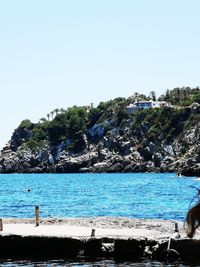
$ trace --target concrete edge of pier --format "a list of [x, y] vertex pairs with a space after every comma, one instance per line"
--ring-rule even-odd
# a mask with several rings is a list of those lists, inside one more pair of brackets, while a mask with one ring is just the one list
[[82, 238], [46, 236], [25, 236], [8, 234], [6, 235], [0, 235], [0, 258], [3, 259], [9, 258], [10, 259], [60, 259], [83, 258], [97, 259], [103, 257], [112, 258], [122, 260], [138, 260], [146, 258], [161, 261], [170, 260], [175, 261], [179, 260], [184, 261], [198, 261], [200, 258], [200, 240], [194, 239], [172, 239], [169, 248], [169, 240], [163, 240], [161, 241], [144, 238], [125, 237], [118, 238], [120, 237], [88, 237]]

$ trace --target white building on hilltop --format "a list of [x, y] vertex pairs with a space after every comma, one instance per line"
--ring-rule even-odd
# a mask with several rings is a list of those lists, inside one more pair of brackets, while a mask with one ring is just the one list
[[132, 112], [134, 112], [141, 109], [157, 108], [166, 107], [170, 105], [165, 101], [154, 101], [150, 100], [148, 101], [138, 101], [133, 103], [126, 107], [126, 110], [131, 113]]

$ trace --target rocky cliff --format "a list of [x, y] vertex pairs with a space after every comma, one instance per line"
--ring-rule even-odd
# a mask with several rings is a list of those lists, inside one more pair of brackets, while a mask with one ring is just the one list
[[27, 120], [22, 122], [14, 132], [9, 143], [2, 150], [0, 156], [0, 173], [7, 173], [20, 172], [27, 173], [41, 173], [45, 172], [60, 173], [89, 172], [178, 172], [184, 175], [191, 175], [200, 176], [200, 107], [184, 107], [180, 108], [168, 107], [144, 110], [140, 110], [133, 113], [129, 113], [124, 109], [129, 103], [131, 99], [118, 99], [105, 104], [100, 104], [97, 108], [79, 107], [74, 107], [58, 114], [50, 121], [44, 119], [38, 123], [34, 124]]

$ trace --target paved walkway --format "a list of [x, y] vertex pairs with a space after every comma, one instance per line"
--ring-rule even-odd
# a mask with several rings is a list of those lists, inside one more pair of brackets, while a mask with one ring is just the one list
[[[25, 236], [45, 236], [68, 237], [78, 237], [82, 238], [91, 236], [92, 228], [88, 227], [77, 226], [65, 225], [41, 225], [37, 227], [32, 224], [3, 224], [3, 230], [0, 234], [3, 235], [9, 235], [9, 234]], [[118, 229], [104, 228], [95, 228], [95, 237], [123, 237], [144, 238], [153, 239], [155, 240], [168, 238], [172, 233], [166, 232], [162, 233], [155, 229], [149, 229], [127, 228]]]

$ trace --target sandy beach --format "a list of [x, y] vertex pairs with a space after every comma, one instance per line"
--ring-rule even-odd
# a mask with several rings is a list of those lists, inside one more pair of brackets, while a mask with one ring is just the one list
[[[68, 218], [64, 219], [56, 218], [48, 218], [40, 219], [40, 225], [36, 228], [34, 219], [3, 219], [3, 230], [0, 234], [5, 235], [12, 234], [24, 236], [46, 236], [69, 237], [78, 237], [82, 238], [86, 237], [90, 237], [92, 229], [95, 229], [95, 237], [120, 237], [127, 238], [131, 237], [136, 238], [145, 238], [157, 240], [161, 240], [169, 238], [174, 233], [175, 225], [175, 221], [156, 220], [146, 219], [134, 219], [119, 217], [98, 217], [96, 218]], [[187, 238], [185, 233], [182, 222], [177, 222], [181, 238]], [[197, 232], [196, 237], [200, 236]]]

